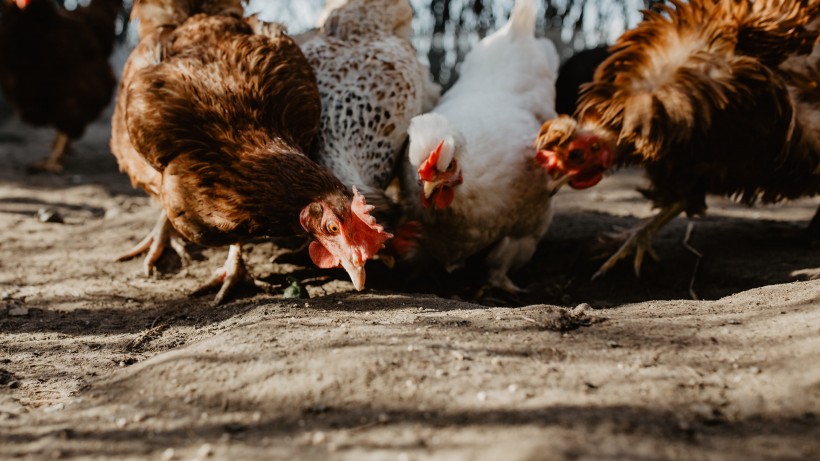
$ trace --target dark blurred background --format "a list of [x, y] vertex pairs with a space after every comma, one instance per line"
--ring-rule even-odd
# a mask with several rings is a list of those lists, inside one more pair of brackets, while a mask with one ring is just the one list
[[[420, 56], [429, 66], [435, 80], [447, 88], [457, 79], [458, 65], [475, 43], [504, 24], [515, 0], [410, 0], [415, 11], [414, 28], [415, 34], [414, 41]], [[550, 38], [555, 44], [562, 59], [569, 58], [575, 51], [611, 44], [626, 30], [641, 21], [641, 10], [664, 0], [539, 0], [540, 5], [537, 35]], [[259, 12], [263, 19], [280, 21], [287, 24], [293, 34], [312, 28], [322, 8], [325, 0], [249, 0], [247, 7], [248, 12]]]
[[[459, 63], [476, 42], [504, 24], [515, 0], [410, 0], [415, 10], [414, 28], [415, 32], [414, 41], [421, 59], [428, 64], [436, 81], [447, 89], [457, 79]], [[536, 35], [550, 38], [555, 44], [563, 60], [580, 50], [610, 44], [624, 31], [641, 20], [641, 9], [663, 2], [658, 0], [541, 0]], [[247, 13], [259, 13], [263, 19], [280, 21], [287, 25], [291, 33], [295, 34], [311, 29], [323, 8], [324, 0], [247, 0], [246, 9]], [[117, 26], [123, 49], [112, 57], [118, 72], [127, 56], [128, 50], [136, 43], [135, 28], [129, 27], [128, 20], [132, 0], [124, 0], [125, 7]], [[90, 0], [54, 0], [71, 10], [86, 3]], [[0, 119], [10, 116], [11, 110], [0, 95]]]

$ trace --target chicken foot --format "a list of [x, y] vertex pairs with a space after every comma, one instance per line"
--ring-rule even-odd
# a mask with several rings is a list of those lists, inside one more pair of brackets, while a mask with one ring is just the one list
[[618, 233], [608, 235], [614, 239], [623, 239], [624, 243], [598, 270], [592, 277], [593, 281], [608, 272], [618, 261], [627, 257], [635, 249], [634, 270], [636, 276], [640, 278], [640, 271], [644, 257], [647, 254], [656, 261], [660, 259], [652, 247], [652, 241], [655, 235], [667, 224], [681, 213], [684, 209], [683, 203], [676, 203], [661, 210], [656, 216], [634, 228]]
[[155, 226], [142, 241], [126, 253], [119, 256], [114, 260], [119, 262], [128, 260], [144, 253], [146, 254], [143, 267], [145, 275], [149, 276], [153, 273], [156, 261], [159, 259], [167, 245], [170, 245], [180, 258], [183, 266], [187, 266], [191, 261], [190, 256], [185, 248], [184, 241], [173, 228], [164, 210], [162, 210]]
[[53, 144], [50, 155], [45, 159], [30, 165], [29, 170], [33, 172], [44, 172], [56, 174], [62, 173], [64, 170], [62, 163], [62, 158], [69, 149], [69, 138], [67, 134], [58, 131], [57, 135]]
[[237, 243], [230, 246], [228, 256], [223, 267], [217, 269], [209, 280], [203, 285], [190, 294], [196, 296], [204, 293], [216, 287], [220, 287], [219, 291], [214, 299], [214, 305], [220, 305], [226, 300], [226, 296], [233, 288], [242, 283], [251, 283], [255, 281], [246, 269], [242, 255], [241, 244]]

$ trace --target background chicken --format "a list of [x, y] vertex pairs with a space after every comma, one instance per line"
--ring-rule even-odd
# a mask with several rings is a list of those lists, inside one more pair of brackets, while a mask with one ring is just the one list
[[[563, 117], [543, 125], [539, 139], [540, 159], [554, 175], [571, 177], [570, 184], [578, 188], [594, 185], [611, 165], [641, 164], [646, 170], [651, 185], [644, 193], [661, 210], [655, 218], [626, 234], [624, 246], [601, 267], [596, 276], [602, 274], [635, 249], [635, 272], [639, 271], [645, 252], [653, 255], [650, 242], [657, 231], [683, 211], [690, 215], [704, 214], [706, 193], [735, 197], [748, 204], [814, 196], [820, 192], [820, 69], [816, 44], [818, 20], [811, 28], [806, 25], [820, 14], [820, 2], [803, 0], [775, 1], [770, 0], [721, 2], [694, 0], [688, 3], [673, 1], [674, 7], [665, 7], [666, 15], [648, 12], [646, 21], [622, 36], [613, 49], [613, 55], [599, 67], [593, 83], [585, 89], [575, 120]], [[810, 230], [816, 240], [820, 234], [820, 217], [815, 218]], [[815, 54], [807, 55], [815, 45]]]
[[583, 85], [592, 81], [597, 67], [610, 55], [607, 45], [580, 51], [574, 54], [561, 65], [555, 85], [556, 89], [556, 113], [561, 114], [573, 114], [576, 109], [580, 91]]
[[322, 101], [322, 122], [316, 145], [311, 155], [317, 162], [328, 167], [348, 186], [356, 186], [376, 208], [375, 215], [395, 218], [393, 205], [383, 192], [395, 175], [407, 137], [407, 131], [411, 118], [421, 113], [426, 105], [430, 109], [439, 97], [440, 88], [430, 81], [427, 68], [419, 62], [410, 40], [413, 11], [408, 0], [329, 0], [320, 21], [321, 29], [318, 35], [303, 45], [303, 50], [316, 74]]
[[34, 165], [32, 169], [53, 172], [62, 172], [61, 158], [69, 147], [69, 141], [81, 137], [87, 125], [97, 118], [110, 101], [116, 82], [108, 60], [115, 37], [115, 20], [121, 8], [121, 0], [92, 0], [88, 6], [69, 11], [58, 8], [52, 0], [4, 0], [0, 20], [0, 84], [7, 98], [23, 121], [35, 126], [53, 126], [58, 132], [50, 156], [45, 160]]
[[554, 115], [554, 84], [558, 62], [557, 54], [550, 40], [534, 38], [537, 6], [533, 0], [517, 0], [508, 22], [503, 28], [482, 40], [465, 58], [459, 80], [443, 97], [432, 113], [414, 118], [410, 126], [409, 163], [405, 168], [403, 187], [410, 208], [423, 226], [422, 247], [449, 270], [462, 266], [469, 256], [493, 246], [486, 260], [490, 285], [513, 291], [518, 290], [506, 275], [508, 271], [529, 261], [551, 221], [550, 190], [546, 175], [534, 161], [534, 129]]
[[380, 249], [388, 236], [369, 214], [370, 209], [354, 188], [352, 192], [329, 172], [304, 155], [319, 128], [320, 101], [314, 75], [297, 45], [286, 35], [269, 27], [270, 36], [257, 35], [241, 17], [240, 1], [144, 1], [135, 5], [135, 15], [140, 19], [142, 39], [126, 64], [113, 122], [112, 148], [123, 172], [162, 204], [163, 213], [156, 228], [131, 254], [147, 251], [146, 268], [150, 270], [173, 228], [192, 242], [208, 245], [231, 244], [228, 260], [205, 287], [222, 285], [215, 302], [220, 303], [229, 289], [246, 276], [239, 243], [253, 236], [283, 236], [308, 233], [316, 239], [310, 246], [311, 257], [322, 267], [345, 267], [358, 290], [364, 287], [364, 261]]

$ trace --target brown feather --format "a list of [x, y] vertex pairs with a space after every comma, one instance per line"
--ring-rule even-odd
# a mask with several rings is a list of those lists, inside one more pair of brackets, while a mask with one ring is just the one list
[[[688, 213], [703, 213], [706, 193], [734, 196], [747, 203], [768, 202], [820, 194], [820, 104], [807, 96], [817, 92], [818, 66], [802, 64], [818, 37], [818, 30], [808, 25], [820, 12], [820, 2], [803, 0], [734, 0], [730, 1], [694, 0], [687, 3], [673, 0], [663, 14], [648, 13], [646, 21], [624, 34], [612, 48], [613, 53], [597, 70], [594, 81], [585, 87], [576, 115], [580, 128], [606, 133], [605, 138], [617, 141], [619, 164], [641, 163], [646, 169], [652, 185], [646, 194], [660, 206], [684, 201]], [[785, 61], [800, 71], [786, 71], [778, 66]]]
[[312, 202], [324, 199], [342, 217], [350, 214], [351, 193], [330, 173], [304, 155], [318, 130], [320, 110], [319, 94], [311, 68], [294, 42], [284, 33], [276, 39], [255, 34], [243, 20], [232, 15], [194, 15], [175, 28], [156, 29], [136, 47], [126, 66], [113, 122], [112, 150], [133, 182], [160, 200], [175, 228], [188, 239], [205, 245], [223, 245], [256, 236], [302, 234], [298, 212]]

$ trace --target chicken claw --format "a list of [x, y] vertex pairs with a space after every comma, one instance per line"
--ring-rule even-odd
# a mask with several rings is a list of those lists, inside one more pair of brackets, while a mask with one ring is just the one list
[[39, 173], [43, 172], [47, 173], [58, 174], [63, 173], [64, 168], [61, 162], [62, 158], [69, 149], [69, 139], [67, 135], [59, 131], [52, 147], [52, 150], [48, 158], [32, 164], [28, 167], [28, 171], [34, 173]]
[[606, 239], [624, 242], [621, 246], [598, 270], [592, 277], [592, 281], [599, 278], [611, 269], [617, 262], [626, 257], [635, 249], [635, 256], [633, 266], [636, 277], [640, 277], [640, 271], [646, 253], [657, 262], [659, 258], [652, 246], [652, 241], [657, 232], [683, 211], [683, 204], [677, 203], [661, 210], [656, 216], [634, 228], [604, 235]]
[[171, 248], [175, 251], [180, 258], [183, 266], [187, 266], [191, 262], [191, 258], [186, 249], [184, 242], [180, 236], [176, 233], [167, 217], [165, 211], [162, 211], [155, 226], [142, 241], [126, 253], [119, 256], [114, 260], [119, 262], [131, 259], [141, 254], [146, 253], [144, 264], [144, 272], [146, 276], [150, 276], [154, 270], [156, 261], [160, 258], [166, 246], [170, 244]]
[[190, 294], [193, 296], [199, 295], [210, 290], [215, 287], [219, 286], [220, 288], [214, 300], [214, 305], [219, 305], [224, 302], [228, 293], [239, 284], [253, 282], [253, 278], [248, 272], [243, 261], [242, 254], [241, 245], [237, 243], [230, 246], [228, 256], [224, 265], [215, 271], [211, 278], [203, 285]]

